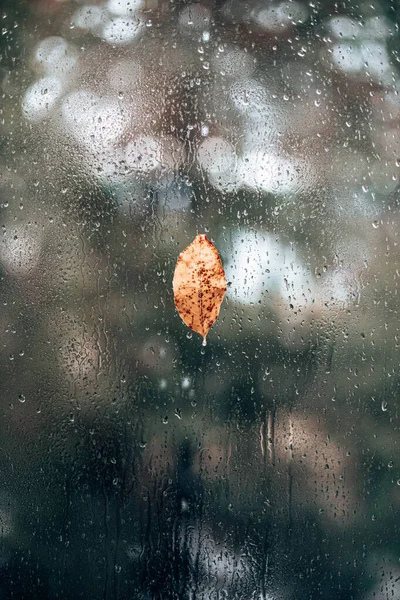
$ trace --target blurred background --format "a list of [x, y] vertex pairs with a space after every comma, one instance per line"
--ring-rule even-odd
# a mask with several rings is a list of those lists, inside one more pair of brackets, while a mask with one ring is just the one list
[[[2, 0], [0, 50], [0, 340], [0, 595], [2, 599], [205, 600], [394, 600], [400, 597], [399, 327], [400, 141], [399, 4], [393, 0], [281, 0], [205, 0], [201, 3], [173, 0]], [[219, 319], [210, 332], [207, 346], [181, 322], [173, 303], [172, 278], [177, 256], [200, 233], [206, 233], [220, 251], [229, 284]]]

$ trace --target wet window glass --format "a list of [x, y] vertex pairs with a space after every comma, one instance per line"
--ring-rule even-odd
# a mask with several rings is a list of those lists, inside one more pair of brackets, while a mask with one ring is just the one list
[[390, 0], [324, 2], [300, 0], [3, 0], [0, 10], [0, 349], [0, 596], [5, 599], [204, 600], [394, 600], [400, 597], [399, 325], [400, 135], [399, 5]]

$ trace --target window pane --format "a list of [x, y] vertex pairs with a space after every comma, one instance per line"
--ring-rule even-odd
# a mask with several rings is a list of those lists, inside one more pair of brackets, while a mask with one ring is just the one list
[[[222, 1], [195, 3], [176, 0], [3, 0], [0, 48], [0, 196], [1, 372], [0, 594], [2, 598], [184, 600], [386, 600], [400, 597], [399, 535], [400, 481], [398, 418], [398, 325], [400, 136], [399, 11], [395, 2]], [[200, 234], [205, 234], [220, 253], [228, 284], [220, 313], [203, 346], [201, 337], [183, 323], [174, 305], [172, 282], [178, 255]]]

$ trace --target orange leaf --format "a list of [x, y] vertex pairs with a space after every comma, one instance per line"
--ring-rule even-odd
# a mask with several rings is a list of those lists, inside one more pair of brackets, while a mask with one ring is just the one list
[[180, 316], [186, 325], [196, 332], [203, 336], [203, 345], [206, 345], [206, 335], [218, 316], [226, 289], [226, 280], [224, 271], [218, 251], [203, 233], [196, 236], [195, 240], [179, 255], [175, 270], [173, 281], [174, 301]]

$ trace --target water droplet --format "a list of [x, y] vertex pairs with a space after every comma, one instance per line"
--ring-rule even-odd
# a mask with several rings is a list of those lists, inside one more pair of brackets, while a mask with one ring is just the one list
[[191, 331], [187, 331], [189, 332], [186, 334], [187, 339], [192, 339], [193, 335]]
[[24, 394], [19, 394], [18, 398], [19, 402], [24, 403], [26, 400], [26, 398]]
[[373, 221], [372, 224], [373, 228], [376, 229], [379, 227], [379, 221]]
[[382, 399], [381, 407], [382, 411], [386, 412], [388, 408], [388, 404], [387, 401], [383, 400]]
[[393, 461], [389, 461], [388, 466], [388, 468], [393, 468], [394, 464], [394, 463]]
[[205, 336], [203, 338], [202, 345], [204, 348], [207, 344], [207, 341]]
[[121, 571], [121, 566], [119, 565], [115, 565], [115, 569], [116, 573], [120, 573]]

